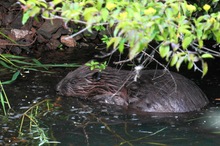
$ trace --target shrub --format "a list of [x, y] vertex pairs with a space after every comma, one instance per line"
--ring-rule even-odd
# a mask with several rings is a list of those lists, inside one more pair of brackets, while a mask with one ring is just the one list
[[[128, 48], [129, 50], [128, 56], [130, 61], [135, 58], [146, 57], [141, 64], [145, 63], [146, 59], [153, 58], [154, 54], [158, 52], [162, 58], [165, 58], [171, 66], [175, 65], [178, 71], [183, 62], [188, 63], [188, 69], [194, 69], [203, 72], [203, 77], [207, 72], [208, 66], [205, 60], [207, 58], [219, 57], [220, 53], [213, 49], [207, 48], [203, 41], [213, 39], [217, 45], [220, 41], [220, 33], [219, 29], [220, 25], [220, 12], [211, 11], [213, 6], [217, 4], [218, 0], [213, 0], [213, 5], [206, 4], [200, 8], [196, 5], [190, 4], [185, 0], [168, 0], [164, 1], [152, 0], [144, 0], [140, 1], [136, 0], [59, 0], [53, 0], [49, 2], [42, 0], [20, 0], [23, 11], [24, 9], [23, 24], [27, 21], [29, 17], [33, 17], [39, 14], [46, 19], [62, 18], [67, 23], [70, 21], [77, 23], [85, 24], [85, 28], [78, 32], [80, 33], [86, 30], [92, 31], [92, 27], [103, 26], [114, 27], [113, 36], [110, 36], [109, 41], [106, 41], [107, 47], [111, 46], [116, 49], [121, 53], [125, 52], [124, 50]], [[202, 65], [200, 70], [197, 62], [201, 62]], [[155, 44], [153, 49], [150, 47], [152, 42]], [[71, 35], [72, 37], [78, 34], [78, 33]]]

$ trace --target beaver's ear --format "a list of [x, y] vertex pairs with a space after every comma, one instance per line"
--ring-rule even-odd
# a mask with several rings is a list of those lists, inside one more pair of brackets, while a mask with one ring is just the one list
[[92, 76], [93, 81], [99, 81], [101, 78], [101, 72], [95, 72]]

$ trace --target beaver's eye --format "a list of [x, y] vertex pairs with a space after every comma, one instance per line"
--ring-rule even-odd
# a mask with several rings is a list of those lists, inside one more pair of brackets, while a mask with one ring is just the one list
[[99, 81], [101, 78], [101, 72], [95, 72], [92, 76], [92, 80], [95, 81]]
[[76, 79], [73, 79], [71, 80], [70, 81], [71, 84], [76, 84]]

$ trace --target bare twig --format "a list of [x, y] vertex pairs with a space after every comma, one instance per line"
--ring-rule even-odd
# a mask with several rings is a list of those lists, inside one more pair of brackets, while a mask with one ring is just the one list
[[110, 52], [106, 54], [101, 56], [99, 55], [95, 55], [96, 58], [105, 58], [110, 56], [116, 52], [118, 48], [113, 49], [111, 52]]

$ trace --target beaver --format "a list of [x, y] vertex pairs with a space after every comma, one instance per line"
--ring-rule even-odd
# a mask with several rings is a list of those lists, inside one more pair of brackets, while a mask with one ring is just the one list
[[111, 67], [107, 67], [106, 69], [101, 72], [97, 70], [90, 70], [88, 66], [82, 65], [82, 66], [71, 72], [66, 75], [66, 77], [59, 82], [56, 87], [57, 93], [62, 96], [66, 96], [79, 97], [83, 99], [100, 103], [111, 104], [122, 106], [126, 108], [133, 109], [143, 112], [173, 113], [181, 113], [193, 111], [197, 111], [206, 106], [209, 102], [206, 96], [196, 84], [190, 80], [179, 74], [172, 72], [161, 70], [142, 70], [138, 78], [135, 73], [131, 71], [125, 70], [119, 70]]

